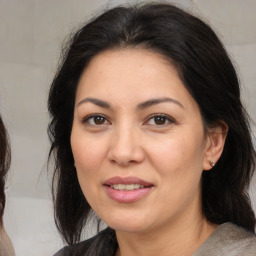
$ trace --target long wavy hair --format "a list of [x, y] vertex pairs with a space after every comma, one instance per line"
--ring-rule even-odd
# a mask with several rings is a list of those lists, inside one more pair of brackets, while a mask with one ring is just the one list
[[108, 10], [85, 25], [74, 34], [62, 52], [62, 57], [58, 71], [51, 85], [48, 102], [48, 107], [51, 119], [48, 129], [51, 146], [49, 157], [54, 157], [54, 170], [52, 188], [55, 211], [55, 220], [58, 230], [69, 245], [79, 242], [82, 230], [91, 215], [91, 208], [83, 194], [80, 188], [74, 163], [70, 142], [75, 97], [78, 81], [83, 71], [94, 56], [107, 49], [118, 49], [139, 47], [161, 54], [175, 65], [186, 88], [199, 105], [203, 120], [206, 128], [220, 122], [225, 122], [229, 128], [223, 153], [218, 162], [211, 171], [203, 173], [202, 182], [202, 200], [203, 214], [210, 222], [218, 224], [226, 222], [232, 222], [254, 232], [255, 224], [255, 216], [251, 206], [247, 190], [255, 165], [255, 151], [253, 147], [248, 116], [240, 100], [240, 86], [235, 69], [223, 45], [207, 23], [181, 9], [169, 4], [152, 3], [125, 7], [118, 7]]
[[5, 183], [6, 175], [10, 165], [11, 157], [10, 147], [8, 137], [8, 135], [2, 120], [1, 115], [0, 117], [0, 229], [2, 228], [3, 222], [3, 217], [6, 199], [5, 196]]

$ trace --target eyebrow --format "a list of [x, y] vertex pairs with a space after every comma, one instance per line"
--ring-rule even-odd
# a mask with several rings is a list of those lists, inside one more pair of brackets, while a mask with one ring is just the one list
[[[144, 102], [138, 104], [137, 107], [138, 110], [142, 110], [149, 107], [162, 103], [169, 102], [173, 103], [179, 106], [184, 109], [184, 106], [178, 101], [174, 99], [168, 97], [165, 97], [161, 98], [151, 99]], [[94, 104], [100, 107], [104, 108], [111, 109], [111, 105], [105, 101], [99, 99], [93, 98], [85, 98], [76, 105], [79, 106], [84, 103], [89, 102]]]
[[84, 98], [84, 99], [80, 101], [77, 105], [78, 106], [79, 106], [84, 103], [89, 102], [90, 102], [100, 107], [109, 109], [111, 108], [110, 104], [102, 100], [94, 98]]
[[169, 102], [173, 103], [179, 106], [184, 109], [184, 106], [178, 101], [174, 99], [167, 97], [163, 97], [165, 98], [161, 98], [151, 99], [146, 101], [139, 104], [138, 103], [137, 109], [142, 110], [146, 108], [150, 107], [154, 105], [162, 103]]

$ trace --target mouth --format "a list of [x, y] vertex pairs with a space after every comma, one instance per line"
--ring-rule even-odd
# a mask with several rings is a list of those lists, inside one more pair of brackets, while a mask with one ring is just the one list
[[130, 191], [144, 188], [146, 187], [140, 184], [113, 184], [115, 185], [110, 185], [110, 187], [116, 190], [123, 191]]
[[137, 201], [143, 198], [148, 195], [154, 186], [153, 184], [145, 181], [136, 177], [113, 177], [105, 181], [103, 185], [107, 194], [111, 199], [120, 203], [129, 203]]

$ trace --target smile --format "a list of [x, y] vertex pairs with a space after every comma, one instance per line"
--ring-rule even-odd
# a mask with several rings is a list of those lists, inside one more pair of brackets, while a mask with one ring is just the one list
[[112, 177], [104, 182], [103, 186], [108, 197], [113, 200], [119, 203], [132, 203], [138, 201], [147, 196], [148, 196], [154, 187], [154, 185], [139, 178], [135, 177]]
[[140, 189], [145, 187], [145, 186], [138, 184], [114, 184], [116, 185], [111, 185], [109, 186], [116, 190], [124, 191], [126, 190], [128, 191]]

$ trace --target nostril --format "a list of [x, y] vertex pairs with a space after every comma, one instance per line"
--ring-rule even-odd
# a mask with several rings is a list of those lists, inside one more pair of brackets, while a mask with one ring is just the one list
[[108, 154], [108, 158], [111, 162], [125, 167], [130, 165], [139, 163], [143, 161], [144, 159], [144, 153], [143, 149], [139, 145], [135, 143], [131, 143], [131, 140], [125, 139], [122, 137], [120, 140], [116, 139], [113, 143], [109, 148]]

